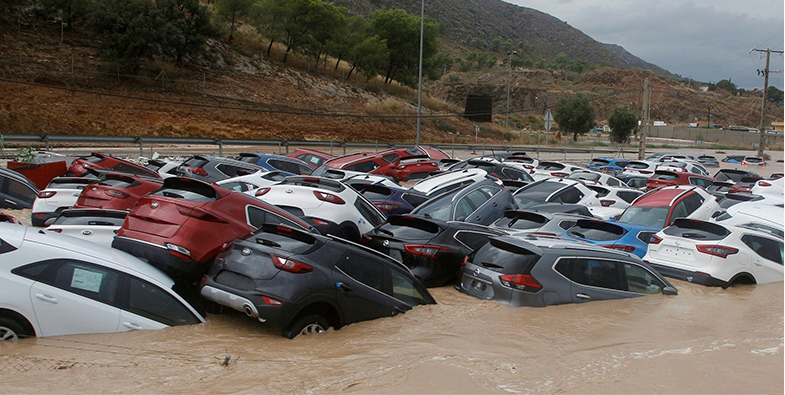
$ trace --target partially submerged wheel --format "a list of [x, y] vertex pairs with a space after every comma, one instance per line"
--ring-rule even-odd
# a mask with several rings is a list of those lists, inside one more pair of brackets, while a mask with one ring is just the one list
[[330, 326], [328, 321], [323, 317], [317, 314], [308, 314], [298, 319], [283, 333], [284, 337], [291, 339], [299, 335], [310, 335], [325, 332]]
[[0, 342], [5, 342], [16, 341], [21, 338], [26, 337], [26, 333], [23, 325], [19, 324], [16, 320], [4, 317], [0, 317]]

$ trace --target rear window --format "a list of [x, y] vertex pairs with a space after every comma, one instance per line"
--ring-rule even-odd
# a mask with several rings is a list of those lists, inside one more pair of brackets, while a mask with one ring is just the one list
[[388, 198], [394, 193], [389, 188], [381, 186], [376, 185], [364, 184], [354, 185], [350, 185], [354, 188], [369, 200], [383, 200]]
[[507, 212], [505, 216], [496, 221], [494, 225], [498, 227], [503, 227], [507, 228], [524, 230], [527, 229], [534, 229], [539, 228], [548, 222], [548, 218], [540, 214], [524, 212], [519, 213], [515, 212]]
[[208, 160], [196, 157], [193, 157], [184, 162], [181, 166], [185, 168], [202, 168], [210, 162]]
[[622, 237], [626, 232], [622, 227], [612, 224], [603, 222], [578, 220], [576, 226], [569, 229], [567, 233], [572, 236], [595, 241], [605, 241], [616, 240]]
[[317, 248], [323, 244], [317, 243], [315, 238], [309, 234], [269, 225], [264, 225], [261, 229], [252, 235], [247, 237], [246, 240], [269, 247], [271, 247], [285, 251], [289, 254], [301, 254], [310, 252], [312, 249]]
[[724, 239], [724, 238], [731, 233], [724, 227], [720, 225], [708, 222], [688, 220], [689, 219], [676, 219], [672, 225], [664, 229], [663, 233], [667, 235], [697, 240], [715, 241]]
[[258, 156], [252, 155], [242, 155], [236, 160], [238, 160], [245, 163], [257, 164], [260, 158]]
[[650, 178], [656, 179], [669, 180], [674, 180], [678, 179], [678, 175], [676, 173], [663, 171], [656, 171], [654, 175]]
[[597, 167], [606, 166], [610, 164], [610, 162], [606, 160], [597, 159], [593, 159], [589, 164], [589, 166]]
[[497, 239], [492, 238], [489, 243], [480, 248], [470, 257], [470, 261], [474, 264], [485, 268], [489, 270], [505, 274], [521, 274], [528, 275], [541, 256], [518, 246], [512, 245]]
[[207, 202], [214, 201], [220, 198], [212, 187], [203, 183], [186, 179], [178, 178], [169, 178], [164, 183], [164, 187], [152, 193], [153, 196], [162, 196], [196, 202]]
[[428, 200], [428, 197], [410, 193], [405, 193], [402, 195], [402, 199], [409, 203], [412, 207], [416, 207], [425, 202]]
[[644, 226], [648, 226], [658, 228], [663, 228], [667, 219], [670, 208], [669, 206], [660, 207], [642, 206], [633, 206], [628, 207], [622, 214], [618, 220], [620, 222]]
[[436, 223], [417, 218], [405, 216], [392, 216], [382, 225], [373, 231], [375, 234], [384, 234], [402, 240], [429, 240], [443, 231]]
[[99, 163], [106, 160], [106, 158], [99, 156], [93, 155], [89, 155], [91, 156], [83, 157], [82, 159], [87, 161], [91, 163]]

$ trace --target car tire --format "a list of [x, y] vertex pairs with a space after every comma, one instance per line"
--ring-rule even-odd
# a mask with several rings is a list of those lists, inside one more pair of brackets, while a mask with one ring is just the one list
[[344, 224], [338, 232], [337, 236], [350, 241], [355, 242], [360, 242], [359, 231], [351, 224]]
[[25, 325], [17, 320], [13, 318], [7, 317], [0, 317], [0, 342], [11, 341], [15, 341], [21, 338], [25, 338], [31, 336], [25, 329]]
[[292, 339], [298, 335], [307, 335], [321, 333], [327, 330], [330, 326], [328, 320], [317, 314], [307, 314], [297, 319], [290, 325], [288, 329], [283, 332], [283, 336], [289, 339]]

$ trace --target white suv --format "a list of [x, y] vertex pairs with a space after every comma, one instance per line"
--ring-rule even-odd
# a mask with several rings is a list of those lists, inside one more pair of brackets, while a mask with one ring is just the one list
[[100, 181], [96, 178], [72, 177], [57, 177], [52, 180], [44, 190], [40, 191], [32, 206], [31, 222], [33, 226], [37, 226], [41, 227], [46, 225], [47, 220], [57, 217], [61, 211], [72, 207], [77, 201], [81, 193], [85, 186]]

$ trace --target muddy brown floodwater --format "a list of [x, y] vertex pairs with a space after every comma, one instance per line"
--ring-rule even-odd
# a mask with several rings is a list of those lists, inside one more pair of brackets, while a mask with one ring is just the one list
[[[781, 393], [783, 389], [783, 283], [734, 287], [726, 290], [673, 281], [679, 290], [678, 296], [655, 296], [539, 308], [515, 308], [462, 295], [450, 286], [431, 290], [439, 304], [418, 307], [403, 315], [354, 324], [314, 336], [285, 339], [278, 332], [243, 315], [210, 315], [206, 324], [137, 332], [28, 339], [0, 346], [0, 382], [3, 393], [390, 393]], [[227, 366], [221, 366], [226, 355], [231, 355]]]
[[[463, 295], [450, 286], [430, 290], [439, 304], [419, 307], [399, 316], [354, 324], [318, 335], [287, 340], [279, 332], [243, 315], [209, 315], [205, 324], [159, 330], [27, 339], [0, 346], [0, 393], [376, 393], [389, 394], [412, 393], [621, 393], [783, 393], [783, 283], [733, 287], [725, 290], [671, 280], [680, 292], [675, 296], [656, 296], [542, 308], [512, 307]], [[759, 172], [766, 176], [783, 168], [780, 163]]]

